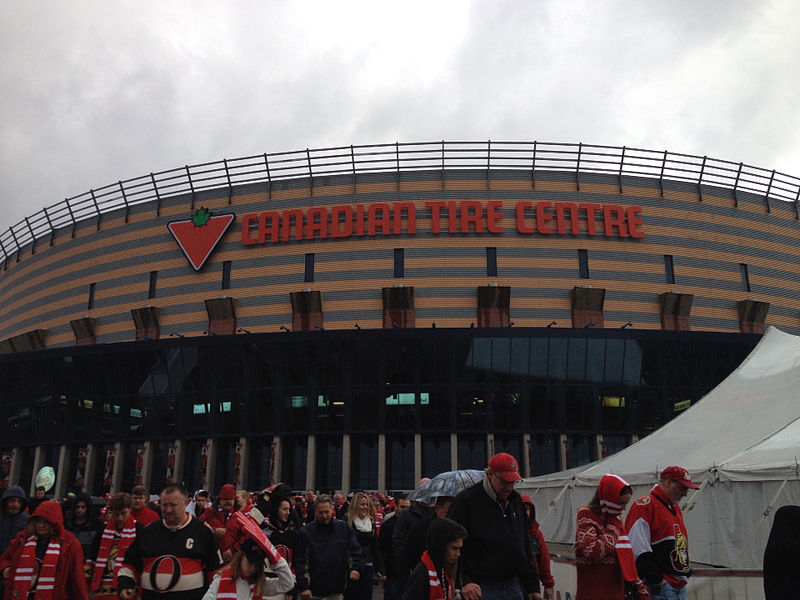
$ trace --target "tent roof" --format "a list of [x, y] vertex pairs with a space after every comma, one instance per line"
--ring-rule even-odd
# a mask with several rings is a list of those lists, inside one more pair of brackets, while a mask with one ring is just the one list
[[[786, 334], [771, 326], [751, 353], [733, 373], [692, 407], [650, 435], [625, 449], [578, 472], [578, 478], [597, 480], [607, 473], [613, 472], [630, 478], [631, 483], [653, 480], [653, 474], [672, 464], [683, 466], [695, 475], [725, 464], [755, 467], [759, 464], [771, 465], [794, 463], [800, 441], [800, 403], [796, 400], [800, 389], [800, 337]], [[553, 475], [536, 479], [560, 479]]]

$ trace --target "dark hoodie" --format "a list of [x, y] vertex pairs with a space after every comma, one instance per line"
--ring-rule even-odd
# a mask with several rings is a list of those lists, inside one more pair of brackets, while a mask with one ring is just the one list
[[[74, 534], [82, 546], [84, 554], [84, 560], [95, 560], [105, 524], [96, 513], [96, 508], [88, 494], [80, 493], [76, 495], [73, 504], [73, 508], [70, 515], [65, 521], [65, 528]], [[75, 506], [80, 502], [84, 502], [87, 506], [87, 521], [81, 524], [76, 523], [75, 518]]]
[[[11, 486], [5, 492], [0, 500], [0, 553], [4, 552], [16, 535], [27, 526], [29, 515], [26, 511], [27, 505], [27, 498], [23, 490], [20, 486]], [[9, 515], [7, 512], [7, 498], [19, 498], [22, 503], [20, 512], [15, 515]]]
[[800, 582], [798, 574], [798, 555], [800, 555], [800, 506], [788, 505], [779, 508], [775, 515], [773, 525], [765, 549], [763, 571], [764, 590], [766, 600], [772, 600], [796, 597], [800, 588]]
[[[82, 550], [80, 544], [73, 534], [64, 529], [61, 506], [57, 502], [51, 501], [45, 501], [40, 503], [30, 518], [40, 518], [50, 523], [54, 529], [54, 537], [60, 544], [60, 549], [55, 571], [54, 591], [52, 596], [53, 600], [88, 600], [87, 584], [83, 569], [82, 558]], [[18, 533], [4, 553], [0, 557], [0, 571], [10, 567], [5, 594], [6, 599], [14, 598], [13, 584], [16, 580], [16, 570], [26, 542], [29, 536], [27, 529]]]
[[[444, 584], [445, 578], [443, 570], [446, 547], [450, 542], [454, 541], [456, 530], [461, 526], [456, 522], [447, 518], [438, 518], [433, 520], [428, 528], [426, 542], [426, 549], [434, 564], [445, 595], [448, 586]], [[402, 595], [402, 600], [429, 600], [430, 589], [428, 569], [421, 560], [416, 565], [408, 579]], [[460, 561], [453, 586], [455, 590], [461, 590], [466, 582], [463, 579]]]

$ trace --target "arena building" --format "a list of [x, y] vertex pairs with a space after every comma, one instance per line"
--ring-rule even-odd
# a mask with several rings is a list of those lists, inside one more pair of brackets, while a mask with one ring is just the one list
[[673, 418], [725, 378], [754, 347], [767, 324], [800, 334], [800, 179], [773, 171], [704, 157], [617, 147], [531, 142], [438, 142], [332, 148], [260, 155], [174, 169], [108, 185], [48, 207], [0, 234], [0, 485], [19, 484], [32, 489], [40, 466], [55, 468], [57, 495], [76, 487], [96, 494], [144, 484], [154, 491], [171, 480], [214, 490], [227, 481], [255, 490], [277, 480], [313, 489], [409, 489], [419, 477], [454, 468], [484, 468], [488, 455], [505, 449], [519, 458], [525, 476], [577, 466], [619, 450]]

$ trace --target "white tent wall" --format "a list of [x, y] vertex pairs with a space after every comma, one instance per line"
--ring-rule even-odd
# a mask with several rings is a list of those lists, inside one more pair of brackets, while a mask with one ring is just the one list
[[605, 473], [617, 473], [633, 484], [635, 497], [643, 495], [657, 482], [660, 469], [675, 464], [686, 467], [701, 489], [688, 495], [682, 504], [689, 534], [692, 563], [720, 566], [731, 569], [761, 569], [764, 549], [775, 509], [785, 504], [800, 504], [800, 478], [797, 457], [800, 453], [800, 338], [770, 328], [754, 350], [730, 376], [695, 405], [652, 434], [615, 455], [577, 469], [524, 480], [517, 488], [533, 498], [543, 533], [548, 541], [569, 544], [573, 542], [577, 509], [588, 502]]

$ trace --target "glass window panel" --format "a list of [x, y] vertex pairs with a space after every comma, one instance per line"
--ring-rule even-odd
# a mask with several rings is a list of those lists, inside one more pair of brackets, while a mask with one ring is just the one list
[[451, 470], [450, 449], [450, 436], [424, 436], [422, 440], [422, 477], [432, 477], [440, 473]]
[[411, 490], [415, 488], [414, 473], [414, 447], [413, 436], [387, 436], [386, 441], [387, 465], [386, 463], [387, 479], [387, 486], [389, 490]]
[[554, 435], [536, 434], [531, 437], [531, 454], [530, 458], [531, 464], [532, 476], [550, 473], [559, 470], [559, 466], [558, 436]]
[[593, 382], [601, 382], [603, 378], [604, 367], [606, 359], [606, 340], [602, 339], [591, 338], [587, 340], [587, 347], [586, 380]]
[[569, 351], [567, 355], [567, 378], [571, 381], [579, 381], [584, 379], [586, 374], [587, 346], [587, 340], [584, 338], [575, 338], [569, 340]]
[[477, 469], [482, 470], [486, 468], [488, 460], [487, 458], [486, 435], [467, 435], [459, 433], [458, 438], [458, 469]]
[[[316, 439], [316, 480], [315, 485], [316, 489], [341, 489], [342, 481], [342, 440], [341, 436], [330, 437], [328, 436], [318, 436]], [[294, 480], [294, 485], [299, 486], [298, 480]]]
[[562, 380], [566, 378], [567, 366], [567, 340], [562, 338], [553, 338], [549, 340], [547, 359], [548, 359], [548, 375], [550, 379]]
[[350, 485], [351, 489], [376, 490], [378, 486], [378, 440], [377, 436], [353, 436], [351, 439], [351, 455], [350, 474], [351, 478]]

